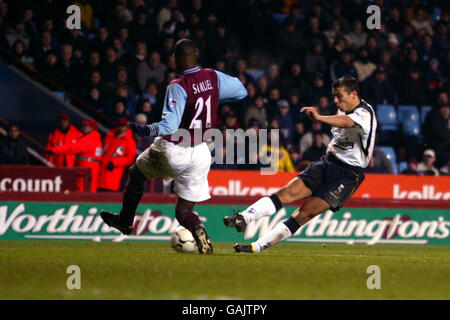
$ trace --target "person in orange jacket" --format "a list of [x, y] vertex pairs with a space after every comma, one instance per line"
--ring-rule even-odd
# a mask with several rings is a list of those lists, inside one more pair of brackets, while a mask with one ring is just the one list
[[[69, 143], [56, 147], [52, 147], [48, 149], [49, 152], [57, 155], [62, 154], [75, 154], [75, 160], [76, 158], [75, 167], [90, 168], [92, 176], [91, 192], [97, 192], [99, 168], [102, 152], [101, 134], [97, 130], [98, 128], [97, 123], [93, 120], [81, 120], [82, 126], [83, 137], [74, 143]], [[78, 191], [86, 191], [88, 190], [84, 190], [84, 179], [81, 178], [77, 180]]]
[[[77, 128], [70, 123], [69, 115], [65, 114], [59, 114], [57, 117], [57, 127], [49, 136], [47, 142], [47, 149], [65, 144], [75, 143], [76, 141], [80, 139], [83, 135]], [[65, 167], [69, 168], [74, 167], [75, 163], [75, 154], [63, 154], [59, 155], [48, 153], [46, 153], [46, 159], [57, 167]]]
[[133, 164], [136, 154], [136, 144], [133, 138], [132, 131], [128, 127], [128, 120], [125, 118], [119, 118], [116, 124], [116, 127], [108, 133], [104, 140], [104, 151], [100, 163], [99, 182], [98, 186], [101, 191], [119, 191], [121, 179], [125, 168]]

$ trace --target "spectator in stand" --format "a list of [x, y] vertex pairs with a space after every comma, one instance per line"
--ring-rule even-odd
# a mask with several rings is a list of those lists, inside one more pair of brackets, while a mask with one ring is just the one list
[[424, 82], [428, 89], [429, 94], [427, 97], [428, 102], [434, 98], [431, 98], [437, 96], [438, 92], [440, 89], [439, 85], [443, 82], [445, 78], [444, 74], [440, 71], [439, 66], [439, 60], [435, 58], [431, 58], [428, 63], [428, 67], [425, 72], [424, 77]]
[[319, 20], [317, 17], [311, 16], [309, 19], [309, 23], [302, 35], [303, 41], [307, 44], [313, 43], [313, 41], [318, 41], [323, 44], [327, 44], [327, 40], [326, 38], [323, 34], [321, 29], [320, 28], [319, 24]]
[[132, 44], [139, 42], [151, 44], [154, 39], [158, 39], [158, 27], [154, 19], [149, 17], [147, 10], [143, 4], [136, 8], [135, 13], [135, 18], [129, 26], [130, 36], [130, 40]]
[[[280, 140], [279, 148], [274, 148], [271, 142], [272, 135], [274, 135], [274, 139], [278, 140], [282, 137], [276, 137], [279, 131], [271, 131], [274, 133], [269, 132], [268, 136], [269, 140], [269, 143], [263, 145], [259, 153], [261, 163], [265, 163], [269, 162], [264, 158], [268, 157], [270, 158], [270, 162], [275, 170], [279, 172], [295, 172], [295, 169], [292, 163], [289, 153], [283, 144], [283, 139]], [[278, 157], [278, 162], [274, 164], [274, 162]]]
[[35, 49], [34, 47], [33, 54], [34, 56], [38, 62], [42, 62], [45, 58], [47, 53], [54, 50], [54, 47], [52, 43], [52, 36], [50, 32], [42, 32], [40, 44]]
[[314, 141], [313, 131], [314, 132], [321, 132], [323, 137], [322, 141], [325, 146], [327, 146], [330, 142], [330, 138], [328, 134], [323, 131], [322, 126], [322, 122], [318, 121], [314, 121], [312, 124], [312, 131], [309, 131], [303, 135], [300, 141], [300, 156], [302, 159], [304, 153], [309, 147], [313, 145]]
[[9, 8], [8, 3], [7, 3], [4, 1], [1, 2], [0, 3], [0, 29], [3, 33], [6, 30], [7, 26], [11, 25], [11, 13], [9, 12]]
[[93, 120], [82, 120], [82, 128], [83, 136], [74, 143], [70, 142], [65, 144], [48, 148], [47, 151], [52, 154], [57, 155], [71, 154], [75, 155], [76, 160], [75, 165], [76, 167], [85, 168], [91, 168], [91, 177], [92, 181], [90, 190], [84, 190], [84, 179], [82, 178], [77, 179], [77, 189], [80, 191], [89, 192], [96, 192], [98, 184], [99, 165], [102, 153], [103, 153], [100, 133], [98, 131], [98, 124]]
[[118, 67], [116, 75], [116, 79], [115, 83], [112, 84], [112, 89], [114, 90], [118, 88], [122, 88], [126, 89], [127, 93], [126, 97], [129, 103], [134, 107], [136, 104], [136, 94], [128, 78], [128, 73], [125, 67]]
[[303, 74], [301, 63], [295, 63], [290, 66], [290, 70], [289, 74], [285, 75], [283, 78], [283, 91], [286, 92], [290, 92], [297, 91], [301, 97], [305, 94], [307, 86], [306, 84], [306, 80]]
[[422, 70], [422, 63], [420, 60], [416, 49], [412, 48], [411, 47], [408, 52], [406, 59], [401, 63], [400, 67], [400, 71], [403, 77], [408, 77], [408, 74], [412, 68], [417, 69], [420, 73]]
[[358, 20], [354, 20], [352, 28], [352, 31], [345, 35], [344, 38], [347, 41], [349, 48], [354, 49], [358, 49], [362, 47], [366, 44], [367, 38], [367, 34], [368, 33], [364, 32], [362, 22]]
[[305, 70], [310, 78], [315, 74], [320, 73], [324, 74], [327, 70], [327, 63], [325, 58], [323, 54], [323, 44], [318, 41], [314, 41], [311, 46], [312, 50], [306, 54], [305, 61]]
[[154, 105], [158, 103], [159, 94], [158, 93], [158, 86], [156, 83], [156, 82], [149, 80], [146, 85], [145, 88], [140, 97], [141, 100], [146, 100], [150, 101], [151, 104]]
[[60, 76], [58, 64], [58, 59], [56, 53], [53, 51], [48, 51], [45, 57], [45, 61], [44, 61], [40, 63], [36, 66], [40, 73], [45, 77], [55, 82], [58, 82]]
[[65, 44], [61, 46], [60, 54], [60, 58], [58, 68], [59, 77], [58, 80], [59, 84], [64, 88], [69, 90], [73, 90], [80, 82], [76, 75], [77, 71], [74, 66], [72, 61], [73, 55], [73, 47], [69, 44]]
[[88, 81], [91, 76], [92, 72], [97, 71], [101, 73], [103, 68], [102, 68], [100, 52], [98, 51], [92, 50], [94, 51], [89, 52], [88, 57], [84, 63], [82, 67], [83, 76], [82, 77], [84, 81]]
[[134, 119], [135, 115], [134, 111], [129, 107], [126, 99], [122, 97], [119, 97], [113, 102], [112, 107], [108, 114], [111, 119], [116, 122], [119, 118]]
[[308, 94], [307, 100], [310, 105], [317, 105], [318, 101], [321, 96], [327, 96], [331, 93], [329, 93], [329, 89], [325, 87], [324, 76], [323, 74], [319, 73], [318, 73], [314, 75], [312, 86], [309, 91]]
[[105, 107], [105, 102], [102, 98], [100, 94], [100, 91], [95, 87], [94, 87], [89, 91], [87, 99], [86, 97], [85, 97], [87, 104], [94, 108], [97, 112], [102, 113], [104, 113], [106, 108]]
[[115, 80], [116, 73], [119, 66], [120, 67], [121, 66], [116, 49], [110, 46], [109, 45], [106, 49], [105, 54], [104, 66], [102, 74], [104, 81], [109, 85], [111, 85]]
[[342, 3], [339, 1], [334, 1], [331, 5], [330, 11], [331, 9], [330, 15], [326, 16], [327, 23], [325, 23], [329, 26], [331, 25], [332, 21], [337, 20], [338, 20], [342, 28], [342, 31], [346, 33], [350, 31], [350, 25], [348, 20], [343, 16], [342, 11]]
[[278, 111], [278, 101], [279, 101], [281, 97], [281, 93], [279, 88], [277, 87], [272, 87], [269, 91], [269, 97], [267, 107], [267, 109], [269, 117], [274, 117]]
[[268, 98], [269, 94], [269, 90], [268, 81], [266, 77], [264, 76], [262, 76], [258, 78], [257, 83], [257, 88], [258, 94], [263, 96], [266, 98]]
[[399, 7], [395, 6], [394, 6], [389, 9], [387, 20], [387, 25], [386, 25], [388, 30], [396, 34], [400, 34], [402, 30], [402, 26], [404, 25], [403, 16], [401, 15]]
[[8, 125], [7, 136], [0, 141], [0, 164], [9, 165], [29, 165], [30, 163], [26, 144], [22, 138], [20, 128], [18, 124], [12, 123]]
[[300, 163], [301, 161], [299, 153], [299, 148], [296, 146], [294, 146], [289, 149], [289, 153], [291, 160], [292, 163], [295, 170], [296, 171], [300, 171], [299, 168]]
[[122, 178], [125, 168], [129, 166], [134, 162], [136, 155], [136, 146], [131, 129], [128, 129], [128, 120], [125, 118], [119, 118], [114, 129], [111, 130], [104, 139], [104, 150], [101, 158], [98, 181], [98, 185], [99, 191], [119, 191]]
[[38, 30], [36, 23], [36, 22], [33, 9], [29, 8], [26, 8], [23, 13], [23, 18], [22, 22], [25, 24], [25, 30], [28, 34], [32, 40], [36, 38]]
[[[66, 114], [59, 114], [57, 117], [57, 127], [49, 136], [47, 142], [47, 149], [49, 149], [66, 144], [76, 143], [83, 135], [77, 128], [70, 123], [70, 117]], [[75, 163], [75, 154], [46, 154], [46, 159], [51, 163], [58, 167], [65, 167], [69, 168], [74, 167]]]
[[21, 40], [15, 40], [17, 41], [13, 44], [12, 53], [13, 57], [14, 57], [19, 61], [23, 63], [25, 63], [32, 66], [34, 63], [34, 59], [25, 52], [25, 48], [24, 45]]
[[450, 48], [450, 40], [448, 36], [449, 31], [447, 26], [444, 21], [439, 21], [436, 26], [437, 32], [434, 37], [434, 41], [436, 45], [436, 50], [440, 51], [441, 52], [445, 52], [449, 50]]
[[146, 120], [149, 123], [157, 122], [158, 121], [158, 117], [150, 101], [148, 100], [142, 99], [138, 104], [138, 113], [144, 114], [146, 116]]
[[342, 32], [341, 27], [341, 23], [340, 25], [339, 19], [334, 19], [331, 24], [331, 28], [325, 31], [324, 32], [325, 38], [326, 36], [328, 42], [328, 46], [332, 46], [334, 44], [337, 37], [343, 37], [344, 35]]
[[283, 23], [283, 28], [279, 28], [276, 39], [278, 40], [277, 52], [283, 54], [290, 53], [295, 54], [301, 49], [303, 42], [301, 33], [296, 30], [295, 26], [295, 22], [292, 17], [288, 17]]
[[270, 64], [268, 69], [266, 73], [267, 81], [268, 79], [269, 86], [273, 87], [274, 86], [278, 86], [280, 83], [280, 68], [278, 63], [273, 62], [273, 63]]
[[250, 105], [245, 112], [244, 117], [244, 122], [247, 128], [250, 119], [256, 119], [260, 125], [261, 128], [266, 128], [267, 126], [267, 113], [264, 102], [264, 98], [261, 96], [257, 96], [253, 104]]
[[374, 63], [369, 60], [368, 51], [364, 48], [359, 49], [359, 54], [353, 65], [357, 72], [360, 83], [362, 83], [371, 76], [376, 69], [377, 67]]
[[354, 66], [353, 65], [352, 56], [352, 52], [348, 50], [347, 50], [342, 53], [341, 58], [341, 59], [334, 62], [332, 64], [330, 68], [331, 70], [331, 80], [334, 81], [339, 78], [345, 75], [350, 75], [354, 77], [354, 78], [358, 80], [358, 75], [356, 70]]
[[330, 103], [328, 96], [321, 96], [318, 101], [318, 110], [321, 115], [327, 115], [327, 116], [331, 115], [335, 115], [337, 111]]
[[401, 174], [412, 175], [419, 175], [418, 168], [417, 159], [414, 157], [412, 157], [408, 159], [407, 164], [408, 165], [406, 169], [401, 172]]
[[110, 95], [111, 89], [107, 84], [103, 82], [101, 72], [98, 70], [93, 70], [89, 78], [86, 89], [85, 90], [85, 96], [89, 93], [92, 88], [96, 88], [98, 91], [100, 95], [101, 99], [107, 99]]
[[394, 92], [391, 84], [386, 76], [386, 73], [384, 67], [379, 67], [372, 76], [369, 77], [366, 82], [362, 87], [362, 96], [366, 99], [368, 103], [374, 106], [378, 104], [389, 103], [394, 103], [395, 99]]
[[420, 35], [422, 35], [427, 34], [432, 36], [433, 34], [433, 29], [431, 25], [431, 20], [423, 8], [418, 8], [415, 13], [414, 20], [413, 18], [410, 22], [413, 27], [420, 37]]
[[90, 41], [89, 46], [90, 50], [92, 51], [96, 51], [100, 52], [101, 55], [104, 55], [108, 46], [109, 46], [110, 40], [109, 36], [110, 36], [108, 29], [104, 26], [102, 26], [98, 28], [96, 37]]
[[428, 149], [424, 151], [423, 156], [423, 161], [418, 164], [417, 170], [424, 175], [428, 175], [439, 176], [439, 171], [434, 165], [434, 164], [436, 160], [436, 156], [435, 152], [431, 149]]
[[450, 116], [450, 106], [447, 92], [441, 92], [438, 97], [438, 105], [430, 111], [427, 115], [424, 126], [424, 131], [425, 143], [436, 151], [438, 156], [437, 161], [437, 165], [440, 166], [446, 164], [449, 158], [450, 140], [450, 128], [449, 124]]
[[285, 139], [288, 145], [292, 144], [293, 132], [293, 117], [290, 111], [289, 104], [289, 102], [283, 99], [278, 101], [278, 113], [275, 115], [278, 120], [280, 131]]
[[156, 51], [155, 51], [150, 54], [149, 68], [147, 74], [147, 79], [153, 79], [157, 82], [155, 83], [161, 84], [164, 80], [165, 75], [167, 68], [167, 66], [162, 63], [160, 53]]
[[23, 43], [25, 51], [26, 50], [28, 50], [31, 41], [30, 38], [25, 29], [25, 24], [21, 21], [19, 21], [15, 26], [15, 28], [9, 28], [6, 32], [5, 37], [7, 41], [10, 48], [12, 48], [14, 44], [17, 40], [19, 40]]
[[237, 120], [237, 117], [235, 112], [231, 110], [226, 116], [225, 120], [225, 124], [228, 130], [229, 129], [237, 129], [239, 128], [239, 124]]
[[306, 149], [304, 153], [303, 152], [302, 160], [306, 160], [312, 162], [319, 160], [325, 154], [327, 147], [324, 145], [323, 140], [323, 136], [321, 131], [317, 131], [313, 132], [313, 138], [314, 140], [313, 145]]
[[427, 103], [427, 98], [425, 90], [426, 87], [424, 82], [421, 77], [420, 70], [414, 67], [412, 67], [406, 79], [404, 79], [403, 86], [400, 102], [404, 104], [423, 105]]
[[109, 28], [112, 32], [113, 33], [117, 33], [120, 29], [120, 28], [125, 26], [130, 23], [133, 19], [133, 17], [129, 9], [121, 3], [117, 3], [113, 8], [112, 12], [110, 12], [107, 23]]
[[300, 156], [300, 143], [301, 139], [305, 133], [306, 132], [304, 122], [300, 120], [297, 120], [294, 127], [293, 140], [293, 145], [298, 149], [296, 149], [299, 154], [299, 158]]

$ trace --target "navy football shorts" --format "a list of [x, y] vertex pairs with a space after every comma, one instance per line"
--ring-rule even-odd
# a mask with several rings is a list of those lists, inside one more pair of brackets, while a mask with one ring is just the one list
[[324, 200], [330, 205], [330, 209], [334, 212], [340, 210], [344, 203], [357, 189], [365, 178], [364, 169], [348, 165], [342, 162], [331, 155], [324, 157], [317, 161], [313, 162], [300, 174], [298, 176], [311, 191], [313, 196], [318, 197]]

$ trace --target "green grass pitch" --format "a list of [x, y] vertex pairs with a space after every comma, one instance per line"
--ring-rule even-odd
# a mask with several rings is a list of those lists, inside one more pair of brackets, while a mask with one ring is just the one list
[[[442, 246], [360, 245], [280, 244], [260, 254], [237, 254], [232, 251], [232, 243], [214, 243], [214, 255], [185, 254], [173, 252], [168, 242], [130, 242], [115, 243], [111, 242], [65, 241], [0, 241], [0, 299], [220, 299], [285, 299], [289, 300], [308, 299], [450, 299], [450, 247]], [[66, 281], [69, 276], [66, 272], [68, 265], [78, 265], [81, 270], [81, 290], [67, 290]], [[367, 285], [367, 268], [371, 265], [378, 265], [381, 270], [381, 289], [368, 290]]]

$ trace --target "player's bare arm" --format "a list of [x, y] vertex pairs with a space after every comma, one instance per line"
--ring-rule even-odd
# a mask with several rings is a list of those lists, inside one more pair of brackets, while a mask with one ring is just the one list
[[317, 111], [315, 107], [310, 106], [308, 107], [304, 107], [299, 111], [304, 112], [305, 112], [308, 117], [312, 120], [319, 121], [332, 126], [343, 128], [349, 128], [355, 126], [356, 124], [351, 118], [346, 115], [338, 115], [328, 116], [320, 115]]

